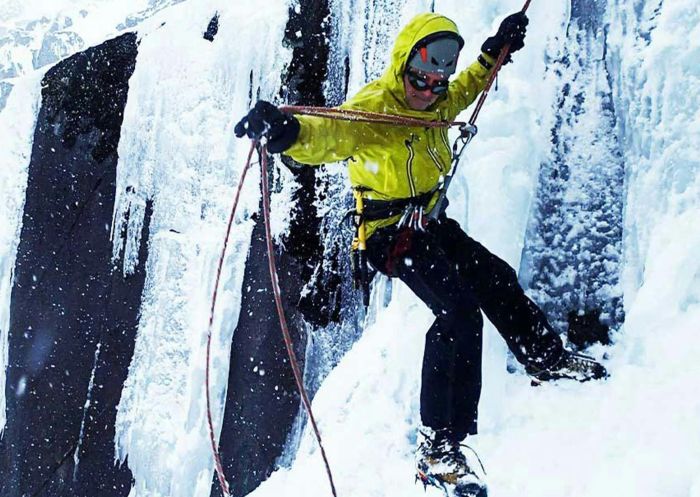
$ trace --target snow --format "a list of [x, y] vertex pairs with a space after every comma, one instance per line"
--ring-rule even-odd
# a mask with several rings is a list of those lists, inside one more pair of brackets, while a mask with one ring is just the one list
[[[633, 338], [621, 345], [610, 364], [615, 376], [605, 383], [547, 385], [533, 389], [524, 376], [502, 374], [504, 367], [487, 369], [484, 401], [481, 406], [481, 434], [471, 443], [485, 463], [492, 497], [529, 496], [690, 496], [690, 488], [699, 488], [700, 452], [689, 436], [695, 438], [699, 408], [698, 399], [684, 393], [696, 383], [700, 367], [683, 367], [695, 364], [700, 347], [693, 338], [700, 313], [699, 309], [665, 321], [667, 333], [644, 345], [649, 347], [642, 356]], [[330, 374], [313, 403], [334, 474], [339, 495], [424, 495], [421, 484], [413, 484], [412, 448], [414, 444], [423, 331], [431, 320], [408, 290], [402, 288], [398, 296], [335, 370]], [[292, 497], [326, 492], [327, 483], [315, 441], [307, 435], [292, 470], [280, 470], [252, 494], [256, 497], [281, 494]], [[630, 315], [642, 341], [657, 330], [654, 325], [642, 326]], [[690, 345], [680, 355], [676, 347], [679, 342]]]
[[[319, 424], [339, 495], [384, 496], [389, 488], [394, 495], [408, 495], [419, 490], [413, 483], [411, 441], [415, 439], [414, 429], [418, 420], [418, 400], [423, 334], [432, 320], [409, 290], [401, 288], [389, 307], [379, 314], [375, 325], [367, 329], [360, 340], [326, 379], [313, 402], [314, 411]], [[322, 461], [314, 439], [307, 434], [299, 449], [296, 460], [291, 470], [280, 470], [250, 495], [257, 497], [271, 495], [299, 496], [303, 495], [330, 494]]]
[[121, 33], [125, 28], [133, 26], [128, 17], [130, 13], [141, 11], [139, 19], [148, 17], [161, 4], [174, 0], [95, 0], [91, 1], [71, 0], [53, 0], [49, 2], [38, 0], [3, 0], [0, 10], [0, 111], [2, 110], [16, 80], [40, 68], [44, 68], [79, 51], [98, 44]]
[[8, 336], [10, 321], [10, 302], [13, 283], [13, 271], [19, 240], [29, 164], [37, 115], [39, 110], [41, 82], [43, 71], [38, 71], [17, 84], [15, 91], [8, 100], [5, 110], [0, 112], [0, 127], [2, 134], [0, 149], [0, 223], [0, 436], [6, 423], [5, 398], [5, 374], [8, 358]]
[[[485, 463], [492, 497], [700, 497], [700, 400], [695, 393], [700, 375], [698, 328], [700, 321], [700, 88], [700, 11], [695, 0], [656, 1], [614, 0], [607, 3], [605, 54], [625, 163], [622, 276], [626, 319], [612, 346], [594, 348], [590, 353], [606, 359], [612, 378], [592, 384], [562, 383], [533, 388], [524, 375], [506, 373], [507, 349], [491, 325], [486, 326], [480, 434], [469, 441]], [[129, 497], [209, 496], [213, 466], [204, 413], [204, 353], [209, 306], [227, 218], [248, 145], [233, 138], [232, 127], [250, 105], [250, 79], [253, 98], [275, 98], [290, 53], [281, 42], [290, 2], [277, 0], [260, 5], [219, 0], [104, 2], [65, 0], [56, 3], [11, 1], [2, 22], [18, 29], [42, 15], [54, 19], [66, 8], [82, 41], [65, 49], [77, 50], [138, 21], [141, 44], [130, 90], [119, 149], [118, 182], [113, 228], [115, 262], [127, 276], [141, 263], [147, 274], [135, 353], [118, 411], [116, 459], [128, 462], [136, 483]], [[423, 336], [433, 316], [402, 283], [377, 281], [364, 334], [322, 384], [313, 404], [340, 496], [426, 495], [413, 478]], [[560, 50], [571, 14], [567, 3], [532, 2], [527, 46], [504, 71], [479, 120], [480, 132], [469, 147], [452, 187], [449, 214], [489, 249], [518, 268], [535, 199], [540, 164], [549, 157], [560, 77], [547, 69], [547, 56]], [[39, 74], [28, 76], [33, 42], [6, 55], [24, 68], [10, 79], [14, 88], [1, 115], [0, 180], [0, 375], [6, 366], [11, 272], [17, 247], [32, 134], [39, 98]], [[419, 0], [332, 0], [330, 76], [340, 82], [346, 55], [350, 61], [349, 94], [382, 72], [395, 34], [410, 17], [433, 3]], [[244, 265], [260, 194], [255, 167], [244, 189], [227, 254], [213, 331], [212, 388], [215, 427], [220, 429], [231, 339], [238, 318]], [[319, 450], [307, 426], [290, 467], [279, 469], [251, 495], [256, 497], [330, 494]], [[460, 64], [468, 64], [504, 14], [522, 8], [521, 0], [465, 2], [440, 0], [435, 8], [456, 20], [467, 43]], [[294, 183], [285, 169], [280, 169], [272, 206], [277, 237], [288, 227]], [[215, 11], [221, 28], [212, 44], [201, 37]], [[328, 101], [341, 102], [344, 88], [327, 84]], [[597, 123], [589, 119], [578, 123], [589, 138]], [[145, 240], [140, 239], [149, 205], [153, 210]], [[138, 247], [148, 242], [149, 260], [138, 260]], [[0, 428], [4, 423], [4, 388], [0, 397]], [[89, 12], [83, 27], [78, 26], [81, 8]], [[335, 165], [322, 173], [344, 177]], [[87, 19], [100, 19], [92, 32]]]

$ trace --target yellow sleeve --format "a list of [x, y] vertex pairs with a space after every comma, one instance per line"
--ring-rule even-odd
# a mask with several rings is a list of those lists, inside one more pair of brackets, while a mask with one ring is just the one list
[[316, 165], [348, 159], [359, 151], [362, 144], [367, 142], [375, 133], [369, 129], [366, 123], [339, 120], [313, 116], [296, 116], [300, 123], [300, 131], [296, 142], [287, 150], [282, 153], [303, 164]]
[[[459, 73], [455, 79], [450, 83], [448, 91], [448, 96], [450, 115], [453, 120], [459, 113], [470, 105], [484, 89], [487, 83], [491, 70], [487, 69], [479, 62], [475, 61], [466, 69]], [[495, 59], [482, 52], [482, 56], [489, 64], [495, 64]]]

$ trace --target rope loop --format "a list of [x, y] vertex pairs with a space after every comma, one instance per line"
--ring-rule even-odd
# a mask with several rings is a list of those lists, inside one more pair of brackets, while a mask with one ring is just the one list
[[437, 128], [460, 127], [468, 124], [461, 121], [430, 121], [423, 119], [413, 117], [351, 109], [305, 106], [281, 106], [279, 110], [293, 114], [327, 118], [336, 120], [360, 122], [389, 125], [410, 127]]

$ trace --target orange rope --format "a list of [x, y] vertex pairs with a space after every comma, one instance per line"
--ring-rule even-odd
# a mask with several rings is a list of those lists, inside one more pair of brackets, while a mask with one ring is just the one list
[[[486, 86], [482, 93], [468, 122], [471, 125], [475, 125], [478, 116], [482, 108], [492, 86], [506, 58], [510, 52], [510, 43], [507, 43], [501, 50]], [[526, 0], [521, 12], [525, 13], [529, 7], [531, 0]]]
[[336, 491], [331, 470], [316, 421], [312, 411], [311, 404], [303, 382], [303, 376], [294, 351], [292, 338], [286, 320], [279, 284], [270, 225], [270, 203], [267, 171], [268, 159], [267, 148], [263, 146], [261, 152], [261, 173], [263, 208], [264, 216], [269, 268], [275, 302], [285, 345], [292, 369], [297, 387], [308, 415], [320, 449], [333, 496], [337, 497]]
[[455, 126], [461, 126], [467, 123], [456, 121], [427, 121], [423, 119], [415, 118], [404, 116], [349, 109], [303, 106], [281, 106], [280, 110], [284, 112], [341, 120], [403, 126], [429, 128], [441, 128]]
[[253, 144], [248, 155], [246, 164], [239, 179], [238, 186], [229, 218], [222, 251], [219, 258], [210, 312], [207, 336], [206, 358], [205, 381], [207, 417], [211, 446], [215, 461], [215, 466], [217, 475], [224, 497], [228, 497], [231, 495], [229, 486], [224, 473], [223, 467], [214, 432], [211, 410], [210, 387], [210, 357], [212, 333], [214, 314], [218, 293], [219, 284], [223, 266], [226, 251], [234, 218], [238, 205], [242, 188], [244, 184], [252, 156], [255, 149]]

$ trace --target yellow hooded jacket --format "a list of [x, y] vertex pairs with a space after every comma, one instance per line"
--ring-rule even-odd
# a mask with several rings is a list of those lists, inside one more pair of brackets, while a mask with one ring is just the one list
[[[320, 117], [298, 116], [301, 126], [297, 141], [284, 153], [301, 163], [314, 165], [348, 159], [350, 181], [353, 186], [365, 188], [364, 198], [380, 200], [392, 200], [412, 197], [435, 190], [443, 177], [450, 171], [452, 154], [446, 128], [410, 127], [336, 120]], [[398, 35], [393, 49], [390, 66], [382, 77], [368, 84], [353, 97], [340, 106], [341, 109], [353, 109], [418, 118], [428, 121], [452, 121], [463, 110], [471, 104], [485, 87], [490, 71], [476, 61], [450, 81], [448, 92], [425, 111], [412, 110], [406, 102], [403, 75], [410, 52], [417, 42], [434, 33], [447, 31], [459, 34], [456, 24], [445, 16], [426, 12], [413, 18]], [[367, 238], [377, 229], [398, 222], [400, 215], [391, 218], [366, 222]], [[428, 212], [437, 200], [437, 192], [428, 206]], [[488, 63], [493, 63], [494, 59], [482, 53]]]

